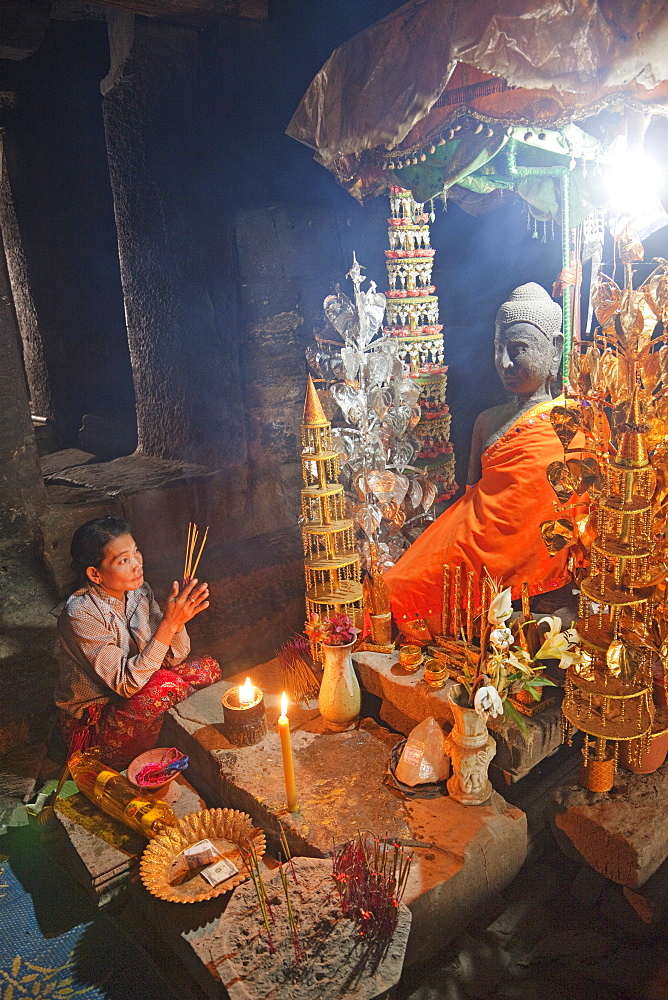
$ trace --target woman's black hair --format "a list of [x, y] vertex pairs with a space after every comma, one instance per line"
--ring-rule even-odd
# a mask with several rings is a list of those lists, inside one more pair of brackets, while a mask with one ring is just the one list
[[110, 541], [122, 535], [131, 533], [130, 526], [123, 520], [110, 515], [90, 520], [79, 527], [73, 535], [70, 548], [73, 569], [76, 575], [76, 589], [86, 586], [90, 583], [86, 573], [88, 567], [99, 567], [103, 560], [105, 548]]

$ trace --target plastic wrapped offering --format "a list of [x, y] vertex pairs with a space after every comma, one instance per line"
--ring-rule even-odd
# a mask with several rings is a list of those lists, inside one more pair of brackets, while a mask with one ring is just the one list
[[70, 772], [79, 789], [96, 805], [104, 812], [147, 837], [152, 838], [162, 829], [175, 824], [176, 818], [170, 806], [165, 802], [153, 799], [150, 795], [137, 789], [123, 775], [106, 765], [95, 750], [76, 754], [69, 761]]
[[442, 729], [432, 716], [416, 725], [409, 735], [396, 768], [396, 778], [404, 784], [413, 787], [420, 784], [435, 783], [446, 780], [450, 774], [450, 760], [445, 751], [444, 743], [445, 737]]
[[185, 849], [182, 853], [187, 868], [195, 870], [206, 866], [217, 860], [221, 856], [209, 839], [203, 839]]

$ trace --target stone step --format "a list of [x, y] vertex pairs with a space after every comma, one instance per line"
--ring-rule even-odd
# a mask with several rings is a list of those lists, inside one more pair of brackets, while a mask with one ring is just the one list
[[252, 682], [264, 691], [268, 728], [266, 739], [255, 746], [237, 749], [224, 737], [222, 695], [231, 686], [244, 680], [243, 673], [198, 692], [169, 711], [163, 727], [162, 741], [177, 746], [190, 757], [188, 778], [211, 806], [227, 806], [247, 811], [266, 832], [276, 851], [280, 820], [294, 854], [323, 858], [331, 852], [333, 844], [341, 844], [362, 831], [393, 838], [413, 852], [413, 864], [404, 900], [414, 915], [405, 963], [421, 961], [437, 952], [477, 915], [513, 878], [525, 859], [527, 847], [526, 816], [495, 791], [487, 805], [469, 808], [446, 797], [408, 800], [384, 784], [385, 772], [396, 735], [368, 718], [355, 729], [341, 733], [327, 733], [316, 711], [290, 711], [295, 770], [300, 807], [299, 813], [287, 813], [279, 740], [276, 725], [282, 678], [279, 664], [275, 660], [251, 670]]

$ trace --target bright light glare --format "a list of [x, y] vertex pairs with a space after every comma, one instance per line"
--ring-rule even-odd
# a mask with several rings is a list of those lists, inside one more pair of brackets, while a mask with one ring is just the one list
[[610, 201], [610, 208], [619, 215], [639, 216], [655, 204], [661, 182], [661, 172], [657, 163], [642, 150], [628, 150], [624, 137], [620, 137], [610, 151], [607, 173], [607, 185]]
[[283, 692], [280, 699], [281, 712], [281, 716], [286, 718], [287, 714], [288, 701], [286, 692]]
[[252, 704], [255, 699], [255, 690], [250, 678], [251, 677], [247, 677], [245, 683], [239, 687], [239, 702], [241, 706], [247, 706]]

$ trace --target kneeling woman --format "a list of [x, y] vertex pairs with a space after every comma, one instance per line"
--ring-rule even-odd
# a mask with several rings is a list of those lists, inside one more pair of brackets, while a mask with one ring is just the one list
[[71, 752], [85, 745], [100, 747], [110, 764], [123, 768], [132, 758], [156, 745], [164, 713], [194, 691], [221, 678], [217, 662], [210, 657], [187, 659], [191, 644], [184, 625], [209, 606], [207, 584], [194, 580], [181, 590], [175, 581], [163, 615], [143, 574], [143, 560], [127, 523], [112, 516], [88, 521], [75, 532], [71, 545], [72, 563], [79, 577], [78, 588], [69, 598], [57, 622], [60, 642], [60, 677], [55, 696], [67, 742]]

